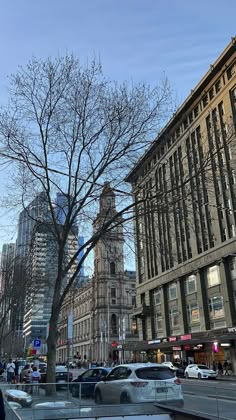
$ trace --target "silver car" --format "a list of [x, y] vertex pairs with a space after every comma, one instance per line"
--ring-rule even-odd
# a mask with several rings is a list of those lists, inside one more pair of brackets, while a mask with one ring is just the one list
[[95, 389], [95, 401], [97, 404], [106, 403], [136, 403], [151, 402], [155, 401], [161, 403], [173, 404], [182, 407], [184, 403], [181, 383], [180, 379], [175, 376], [175, 372], [168, 367], [160, 364], [150, 363], [134, 363], [120, 365], [112, 369], [112, 370], [103, 381], [96, 384]]

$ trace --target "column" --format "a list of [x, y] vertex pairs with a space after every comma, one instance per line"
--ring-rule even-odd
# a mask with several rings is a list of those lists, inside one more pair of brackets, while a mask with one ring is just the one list
[[207, 323], [206, 320], [209, 319], [208, 312], [208, 305], [206, 292], [205, 283], [204, 273], [200, 273], [199, 269], [193, 273], [196, 277], [197, 301], [199, 306], [200, 326], [200, 330], [204, 332], [207, 328], [206, 327]]
[[219, 262], [220, 274], [221, 284], [220, 288], [223, 298], [225, 313], [226, 326], [232, 326], [235, 312], [232, 285], [230, 274], [228, 267], [227, 260], [222, 258]]
[[179, 328], [180, 334], [182, 334], [186, 332], [185, 330], [184, 315], [185, 309], [183, 305], [182, 287], [181, 283], [181, 279], [177, 279], [176, 281], [177, 285], [177, 303], [179, 314]]

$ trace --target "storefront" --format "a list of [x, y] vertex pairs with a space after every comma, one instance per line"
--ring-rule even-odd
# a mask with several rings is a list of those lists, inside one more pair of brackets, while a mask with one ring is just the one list
[[200, 333], [188, 334], [163, 338], [144, 342], [137, 342], [133, 348], [133, 360], [136, 361], [161, 363], [164, 361], [180, 361], [189, 363], [201, 363], [212, 367], [213, 361], [216, 365], [219, 361], [223, 364], [225, 360], [231, 363], [233, 372], [236, 372], [236, 328], [229, 328], [212, 331], [207, 331]]

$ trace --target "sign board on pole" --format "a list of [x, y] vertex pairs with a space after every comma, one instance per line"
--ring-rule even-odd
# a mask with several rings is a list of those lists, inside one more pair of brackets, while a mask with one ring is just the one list
[[41, 346], [41, 340], [39, 339], [35, 339], [33, 343], [33, 346], [36, 348], [40, 348]]
[[68, 316], [68, 337], [67, 335], [68, 340], [72, 340], [73, 338], [73, 315], [71, 312]]

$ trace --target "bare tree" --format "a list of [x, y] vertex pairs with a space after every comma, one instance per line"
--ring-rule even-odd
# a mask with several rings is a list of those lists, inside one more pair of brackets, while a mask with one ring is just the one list
[[[49, 216], [43, 223], [51, 231], [57, 245], [56, 250], [57, 270], [52, 288], [52, 305], [49, 334], [47, 339], [48, 351], [48, 361], [47, 380], [51, 383], [55, 381], [56, 346], [58, 335], [57, 325], [62, 303], [75, 281], [82, 265], [97, 243], [114, 225], [132, 217], [131, 212], [133, 205], [128, 187], [123, 184], [124, 176], [148, 146], [169, 114], [172, 102], [170, 89], [166, 79], [157, 87], [152, 89], [143, 83], [135, 86], [113, 83], [103, 77], [100, 63], [92, 62], [90, 66], [83, 67], [77, 59], [72, 56], [63, 58], [51, 59], [44, 61], [33, 59], [26, 68], [21, 68], [16, 75], [11, 76], [11, 91], [9, 108], [2, 111], [0, 117], [0, 127], [1, 145], [0, 154], [3, 164], [11, 163], [14, 180], [13, 199], [21, 199], [24, 209], [36, 194], [43, 192], [46, 198]], [[118, 211], [104, 221], [102, 225], [94, 232], [91, 227], [91, 221], [96, 217], [98, 200], [105, 182], [110, 182], [120, 195]], [[86, 239], [84, 245], [71, 256], [66, 253], [68, 239], [76, 223]], [[62, 209], [64, 222], [59, 223], [55, 210], [55, 197], [58, 192], [66, 199], [66, 207]], [[77, 257], [83, 248], [84, 254], [78, 263]], [[54, 392], [53, 387], [47, 392]]]

